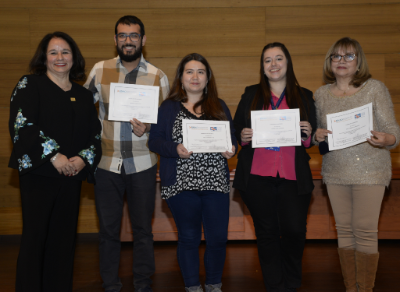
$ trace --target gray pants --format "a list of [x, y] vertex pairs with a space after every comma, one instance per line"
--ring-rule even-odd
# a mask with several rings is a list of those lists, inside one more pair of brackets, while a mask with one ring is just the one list
[[327, 185], [327, 188], [335, 219], [338, 236], [338, 242], [339, 248], [352, 249], [369, 254], [373, 254], [378, 252], [378, 223], [380, 211], [385, 189], [385, 185]]
[[123, 206], [123, 201], [124, 194], [126, 191], [134, 241], [133, 254], [133, 265], [134, 285], [136, 289], [143, 288], [151, 285], [151, 277], [155, 271], [155, 266], [152, 229], [151, 223], [155, 205], [155, 196], [156, 176], [157, 164], [149, 169], [142, 172], [126, 175], [122, 166], [122, 172], [119, 174], [104, 170], [98, 169], [96, 175], [95, 196], [97, 213], [99, 218], [100, 228], [99, 236], [100, 238], [99, 250], [100, 256], [100, 272], [105, 290], [110, 290], [115, 289], [119, 291], [122, 286], [118, 273], [119, 268], [121, 244], [120, 243], [120, 230]]

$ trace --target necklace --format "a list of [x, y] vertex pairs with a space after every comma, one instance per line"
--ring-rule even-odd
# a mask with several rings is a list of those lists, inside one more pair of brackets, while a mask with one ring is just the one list
[[335, 82], [336, 87], [338, 90], [344, 92], [342, 94], [344, 97], [349, 90], [350, 92], [350, 86], [347, 87], [347, 89], [343, 89], [345, 90], [339, 88], [338, 84], [336, 83]]

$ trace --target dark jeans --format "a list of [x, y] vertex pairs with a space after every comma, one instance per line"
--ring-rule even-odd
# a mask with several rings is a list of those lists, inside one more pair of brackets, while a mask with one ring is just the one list
[[152, 282], [150, 278], [154, 273], [155, 267], [152, 227], [152, 216], [155, 206], [155, 196], [156, 176], [157, 164], [149, 169], [142, 172], [126, 175], [122, 166], [122, 172], [119, 174], [101, 169], [97, 169], [95, 190], [96, 208], [99, 219], [100, 229], [99, 235], [100, 239], [99, 249], [100, 257], [100, 272], [105, 290], [110, 290], [115, 289], [119, 291], [122, 286], [118, 273], [119, 268], [121, 244], [120, 243], [120, 232], [123, 204], [123, 198], [126, 191], [134, 241], [133, 245], [133, 265], [134, 285], [136, 289], [143, 288], [151, 285]]
[[51, 292], [55, 291], [66, 292], [72, 291], [73, 270], [76, 234], [80, 199], [81, 181], [58, 178], [47, 177], [28, 173], [20, 177], [20, 185], [23, 222], [23, 229], [17, 265], [16, 292]]
[[179, 237], [178, 241], [177, 256], [181, 271], [186, 287], [196, 286], [200, 285], [199, 276], [199, 246], [201, 241], [202, 229], [202, 222], [206, 241], [206, 249], [204, 257], [204, 263], [206, 271], [206, 284], [220, 284], [226, 255], [226, 247], [229, 216], [229, 194], [215, 191], [184, 191], [166, 200], [175, 220]]
[[305, 243], [307, 214], [311, 196], [311, 194], [303, 195], [297, 195], [297, 182], [281, 178], [265, 177], [254, 175], [250, 175], [246, 192], [240, 192], [243, 200], [249, 209], [253, 219], [257, 238], [258, 252], [264, 280], [266, 287], [272, 287], [271, 291], [285, 291], [285, 288], [296, 288], [301, 286], [302, 270], [302, 257]]

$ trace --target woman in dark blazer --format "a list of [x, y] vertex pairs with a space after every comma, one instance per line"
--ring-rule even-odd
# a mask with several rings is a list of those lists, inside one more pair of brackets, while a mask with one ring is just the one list
[[87, 180], [94, 182], [95, 171], [102, 154], [101, 149], [101, 125], [98, 119], [91, 92], [74, 82], [85, 80], [85, 62], [75, 41], [64, 32], [55, 32], [46, 35], [39, 44], [29, 66], [31, 74], [22, 77], [13, 91], [10, 102], [10, 112], [9, 129], [13, 146], [9, 167], [19, 170], [19, 178], [23, 224], [23, 229], [17, 265], [16, 292], [47, 292], [52, 291], [65, 292], [72, 291], [72, 281], [76, 234], [82, 181]]
[[[280, 43], [271, 43], [264, 47], [261, 57], [260, 66], [260, 83], [246, 88], [237, 109], [234, 120], [236, 136], [242, 148], [238, 156], [238, 162], [233, 186], [240, 191], [241, 196], [251, 213], [254, 223], [257, 239], [259, 258], [262, 269], [264, 281], [268, 291], [290, 292], [301, 286], [301, 263], [305, 240], [307, 214], [313, 188], [312, 174], [308, 163], [310, 158], [305, 149], [311, 146], [311, 134], [316, 128], [315, 108], [312, 92], [299, 86], [294, 73], [290, 54], [284, 45]], [[252, 147], [251, 111], [255, 110], [290, 109], [299, 108], [301, 120], [300, 124], [302, 140], [302, 146], [256, 148]]]

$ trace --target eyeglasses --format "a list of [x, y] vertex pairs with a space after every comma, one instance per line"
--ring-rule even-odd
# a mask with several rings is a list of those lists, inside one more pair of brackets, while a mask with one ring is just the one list
[[353, 53], [344, 55], [334, 54], [330, 56], [330, 57], [333, 62], [339, 62], [343, 57], [346, 62], [350, 62], [354, 60], [356, 57], [357, 56]]
[[121, 40], [121, 42], [126, 40], [129, 35], [130, 40], [134, 42], [136, 42], [140, 40], [141, 35], [136, 33], [127, 34], [123, 33], [119, 33], [118, 35], [117, 33], [117, 37], [120, 42]]

